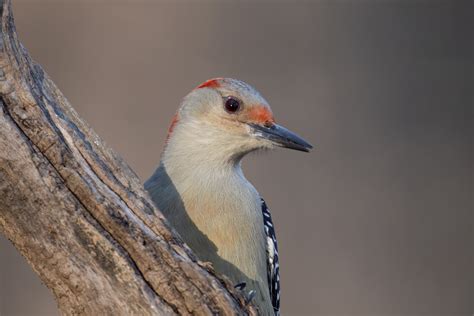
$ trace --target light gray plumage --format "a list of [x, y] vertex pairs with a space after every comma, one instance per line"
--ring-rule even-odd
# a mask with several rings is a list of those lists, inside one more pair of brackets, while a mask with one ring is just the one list
[[241, 159], [249, 152], [262, 148], [287, 147], [307, 152], [312, 147], [299, 137], [274, 123], [273, 115], [267, 102], [255, 89], [238, 80], [221, 78], [210, 80], [201, 85], [185, 97], [172, 124], [159, 166], [145, 185], [155, 203], [189, 246], [201, 260], [211, 262], [218, 272], [227, 276], [236, 284], [242, 282], [247, 284], [245, 291], [256, 290], [254, 301], [262, 315], [277, 315], [279, 306], [273, 306], [277, 295], [279, 301], [279, 284], [276, 290], [270, 283], [280, 278], [274, 264], [274, 249], [269, 249], [268, 228], [265, 228], [260, 195], [252, 185], [244, 176], [241, 167]]

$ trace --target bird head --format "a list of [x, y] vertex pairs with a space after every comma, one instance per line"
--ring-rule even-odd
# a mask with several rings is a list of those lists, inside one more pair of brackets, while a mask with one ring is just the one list
[[282, 147], [307, 152], [312, 149], [312, 145], [294, 133], [276, 123], [268, 102], [251, 86], [241, 81], [228, 78], [217, 78], [206, 81], [193, 90], [184, 98], [179, 110], [175, 116], [170, 127], [167, 140], [167, 147], [165, 151], [170, 150], [181, 151], [192, 148], [210, 153], [219, 152], [222, 158], [239, 159], [247, 153], [260, 149], [271, 149], [277, 147]]

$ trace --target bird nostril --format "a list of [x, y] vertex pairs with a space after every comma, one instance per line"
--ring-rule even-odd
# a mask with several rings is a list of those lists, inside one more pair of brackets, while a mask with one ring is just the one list
[[274, 122], [270, 121], [266, 121], [263, 125], [268, 128], [272, 127], [274, 124]]

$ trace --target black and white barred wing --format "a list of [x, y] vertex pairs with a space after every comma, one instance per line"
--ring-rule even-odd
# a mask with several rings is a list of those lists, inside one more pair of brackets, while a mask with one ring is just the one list
[[273, 307], [275, 312], [275, 315], [279, 315], [280, 305], [280, 288], [279, 265], [279, 260], [278, 249], [275, 231], [270, 212], [264, 200], [262, 199], [262, 205], [261, 206], [263, 215], [264, 227], [266, 235], [267, 266], [268, 278], [269, 289]]

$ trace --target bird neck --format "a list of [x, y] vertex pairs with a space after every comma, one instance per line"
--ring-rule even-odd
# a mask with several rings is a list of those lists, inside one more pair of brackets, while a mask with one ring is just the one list
[[[211, 127], [202, 128], [194, 126], [187, 126], [183, 129], [178, 126], [168, 140], [161, 158], [160, 166], [156, 173], [158, 182], [164, 183], [165, 174], [185, 202], [200, 200], [215, 201], [219, 204], [219, 197], [226, 196], [237, 204], [241, 204], [243, 199], [258, 200], [258, 194], [254, 188], [244, 176], [242, 171], [241, 164], [242, 159], [245, 154], [238, 146], [239, 142], [237, 139], [233, 141], [229, 136], [213, 131]], [[220, 208], [216, 204], [216, 209]]]
[[242, 136], [225, 133], [212, 125], [196, 121], [186, 121], [178, 124], [168, 139], [160, 161], [169, 169], [173, 169], [178, 168], [187, 174], [192, 174], [196, 171], [202, 170], [228, 174], [231, 173], [241, 173], [241, 159], [249, 152], [242, 144]]
[[[187, 212], [193, 215], [198, 213], [204, 216], [213, 212], [220, 212], [224, 211], [234, 217], [233, 210], [237, 212], [248, 212], [258, 209], [259, 199], [258, 193], [248, 180], [244, 177], [241, 166], [241, 161], [245, 153], [238, 148], [239, 141], [229, 141], [229, 135], [221, 138], [219, 133], [212, 131], [210, 126], [206, 129], [193, 128], [189, 126], [182, 128], [177, 126], [168, 140], [162, 155], [159, 167], [152, 176], [145, 184], [146, 189], [150, 192], [154, 200], [162, 204], [160, 209], [170, 209], [169, 203], [173, 204], [181, 199]], [[201, 210], [208, 210], [207, 213]], [[207, 205], [199, 205], [203, 203]]]
[[181, 150], [177, 144], [168, 144], [162, 155], [160, 166], [165, 169], [167, 174], [172, 178], [173, 182], [186, 182], [193, 183], [194, 186], [200, 186], [204, 185], [207, 187], [214, 185], [223, 186], [232, 179], [238, 179], [246, 183], [241, 166], [242, 155], [236, 155], [209, 144], [188, 143], [187, 145], [183, 145], [186, 150]]

